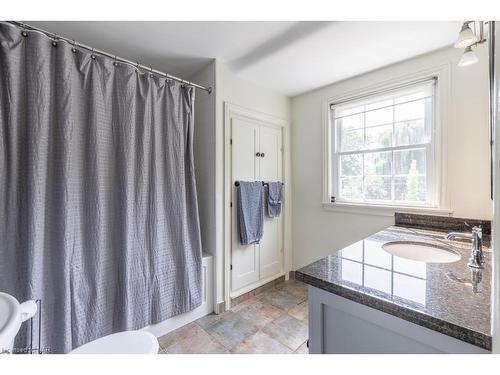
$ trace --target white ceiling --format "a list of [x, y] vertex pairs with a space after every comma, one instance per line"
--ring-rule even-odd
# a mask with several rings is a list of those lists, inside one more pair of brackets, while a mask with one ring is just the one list
[[30, 24], [116, 55], [186, 78], [205, 66], [214, 57], [226, 63], [234, 73], [248, 80], [291, 96], [363, 73], [450, 45], [456, 39], [461, 24], [457, 22], [371, 22], [357, 21], [329, 22], [184, 22], [176, 21], [146, 22], [126, 21], [114, 22], [91, 21], [67, 22], [27, 22]]

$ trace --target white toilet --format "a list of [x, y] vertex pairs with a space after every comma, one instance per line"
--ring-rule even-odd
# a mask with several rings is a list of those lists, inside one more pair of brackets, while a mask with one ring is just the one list
[[[157, 338], [149, 332], [143, 331], [125, 331], [109, 335], [90, 342], [79, 347], [70, 352], [70, 354], [157, 354], [159, 347]], [[34, 316], [37, 310], [37, 306], [35, 301], [27, 301], [21, 304], [12, 296], [8, 294], [0, 292], [0, 353], [12, 353], [14, 339], [21, 327], [21, 323]]]
[[32, 300], [20, 304], [14, 297], [8, 294], [0, 292], [0, 354], [5, 353], [12, 353], [13, 349], [14, 339], [20, 329], [22, 323], [34, 316], [37, 310], [36, 302]]

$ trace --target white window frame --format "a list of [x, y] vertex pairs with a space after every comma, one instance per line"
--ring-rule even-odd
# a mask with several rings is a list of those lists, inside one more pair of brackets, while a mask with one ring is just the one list
[[[378, 83], [361, 89], [348, 92], [324, 99], [323, 121], [324, 125], [323, 160], [323, 189], [322, 204], [325, 209], [334, 211], [369, 214], [388, 216], [393, 216], [395, 212], [409, 212], [443, 214], [451, 214], [446, 193], [446, 170], [447, 140], [446, 133], [448, 117], [448, 103], [450, 95], [450, 67], [447, 63], [442, 65], [406, 75], [390, 80]], [[386, 91], [393, 90], [435, 78], [433, 131], [431, 137], [431, 146], [435, 161], [428, 170], [432, 175], [433, 184], [431, 188], [433, 197], [433, 205], [410, 205], [378, 202], [353, 202], [331, 201], [332, 196], [338, 197], [336, 189], [338, 183], [332, 183], [337, 165], [337, 158], [333, 151], [336, 142], [334, 122], [331, 115], [331, 106], [337, 103], [377, 94]], [[428, 168], [431, 160], [428, 160]]]

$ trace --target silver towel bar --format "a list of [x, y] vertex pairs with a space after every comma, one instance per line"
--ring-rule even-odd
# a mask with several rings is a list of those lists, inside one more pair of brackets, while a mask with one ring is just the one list
[[[235, 186], [238, 187], [240, 185], [239, 181], [235, 181]], [[262, 185], [264, 186], [268, 186], [268, 183], [262, 181]], [[280, 183], [283, 185], [284, 185], [284, 183]]]

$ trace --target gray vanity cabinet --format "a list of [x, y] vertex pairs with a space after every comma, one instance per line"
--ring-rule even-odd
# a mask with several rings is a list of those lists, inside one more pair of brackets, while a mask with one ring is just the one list
[[327, 353], [332, 354], [431, 354], [435, 353], [472, 354], [491, 353], [479, 347], [399, 318], [315, 287], [309, 285], [309, 350], [311, 354]]

